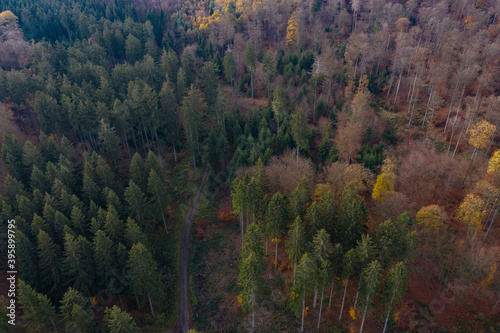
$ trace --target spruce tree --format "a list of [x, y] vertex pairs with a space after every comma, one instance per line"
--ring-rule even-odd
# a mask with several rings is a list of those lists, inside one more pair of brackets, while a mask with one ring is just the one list
[[163, 297], [163, 292], [162, 279], [161, 275], [158, 271], [157, 264], [153, 258], [150, 250], [145, 247], [142, 243], [134, 244], [130, 250], [128, 262], [127, 260], [128, 274], [131, 279], [131, 283], [133, 291], [136, 296], [140, 296], [147, 297], [151, 312], [154, 316], [153, 301], [161, 301]]
[[44, 231], [40, 230], [37, 237], [38, 263], [43, 282], [49, 287], [49, 293], [59, 297], [62, 293], [62, 288], [63, 282], [62, 273], [61, 252], [59, 247], [54, 242], [50, 236]]
[[104, 319], [105, 324], [106, 328], [109, 333], [139, 333], [140, 331], [136, 324], [133, 320], [131, 316], [126, 312], [121, 310], [116, 304], [111, 308], [106, 308]]
[[269, 203], [268, 208], [266, 220], [266, 234], [271, 237], [275, 235], [275, 268], [277, 268], [278, 250], [279, 237], [285, 225], [285, 222], [287, 218], [287, 210], [286, 201], [284, 197], [280, 192], [276, 192], [271, 199]]
[[53, 329], [57, 331], [54, 321], [56, 318], [56, 313], [55, 308], [51, 303], [47, 296], [37, 292], [29, 285], [22, 280], [18, 280], [18, 299], [19, 305], [23, 312], [22, 318], [25, 322], [24, 327], [30, 332], [45, 332]]
[[166, 233], [168, 233], [166, 222], [165, 212], [168, 201], [168, 192], [166, 187], [162, 180], [160, 175], [153, 169], [151, 169], [148, 180], [147, 192], [148, 192], [150, 202], [150, 206], [154, 212], [154, 216], [161, 216]]

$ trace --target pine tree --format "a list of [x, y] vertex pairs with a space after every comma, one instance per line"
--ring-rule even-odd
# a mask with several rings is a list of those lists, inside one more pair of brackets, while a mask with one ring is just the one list
[[98, 135], [99, 145], [103, 154], [116, 164], [117, 161], [120, 155], [119, 151], [120, 147], [120, 140], [115, 132], [115, 128], [110, 126], [108, 122], [101, 118], [100, 125]]
[[344, 191], [342, 195], [341, 204], [343, 210], [340, 217], [339, 226], [339, 234], [338, 238], [343, 248], [347, 249], [352, 248], [360, 238], [367, 228], [366, 224], [368, 216], [366, 204], [364, 200], [358, 198], [353, 184], [349, 184]]
[[296, 143], [297, 147], [297, 161], [299, 157], [299, 147], [301, 147], [305, 150], [308, 150], [308, 137], [307, 139], [308, 131], [307, 124], [308, 122], [307, 117], [300, 107], [292, 114], [291, 127], [291, 133]]
[[405, 285], [407, 277], [406, 274], [406, 267], [403, 262], [399, 262], [392, 266], [388, 273], [386, 282], [385, 286], [390, 296], [390, 300], [387, 307], [387, 314], [385, 319], [383, 333], [385, 333], [387, 326], [388, 320], [392, 309], [393, 303], [398, 303], [401, 298]]
[[279, 237], [284, 226], [287, 216], [287, 205], [286, 201], [284, 197], [280, 192], [276, 192], [271, 199], [269, 203], [268, 208], [266, 219], [266, 234], [271, 237], [274, 235], [275, 237], [275, 268], [277, 268], [278, 250]]
[[344, 290], [341, 309], [339, 317], [339, 321], [341, 321], [342, 316], [345, 302], [345, 298], [347, 290], [348, 284], [350, 278], [354, 272], [354, 266], [356, 262], [356, 251], [353, 249], [351, 249], [345, 253], [343, 261], [342, 274], [342, 281], [344, 285]]
[[96, 266], [97, 272], [100, 278], [100, 285], [106, 286], [108, 282], [112, 276], [112, 270], [115, 265], [116, 261], [115, 249], [115, 245], [111, 239], [106, 235], [104, 231], [98, 230], [95, 235], [93, 242], [93, 248], [96, 262]]
[[203, 90], [207, 104], [208, 104], [209, 108], [214, 109], [215, 113], [215, 118], [217, 127], [218, 129], [218, 116], [216, 107], [217, 91], [219, 79], [219, 75], [217, 65], [210, 61], [204, 63], [200, 73], [200, 81], [203, 86]]
[[86, 291], [88, 294], [88, 289], [92, 284], [94, 279], [93, 262], [93, 253], [91, 244], [87, 239], [82, 236], [75, 237], [67, 232], [64, 238], [64, 259], [65, 273], [73, 284], [74, 288], [80, 291]]
[[312, 243], [313, 247], [313, 257], [315, 261], [316, 278], [312, 280], [315, 287], [315, 294], [314, 299], [313, 306], [316, 307], [317, 296], [318, 288], [321, 288], [321, 307], [322, 303], [323, 297], [326, 280], [331, 270], [331, 266], [329, 262], [329, 257], [333, 252], [333, 248], [330, 241], [330, 236], [325, 229], [320, 229], [316, 234], [313, 239]]
[[233, 208], [233, 212], [239, 216], [240, 222], [241, 238], [243, 244], [244, 234], [243, 212], [244, 210], [244, 192], [245, 190], [243, 182], [240, 178], [236, 177], [233, 181], [231, 191], [231, 195]]
[[131, 247], [135, 244], [138, 243], [147, 244], [147, 239], [146, 235], [142, 232], [141, 228], [137, 225], [133, 219], [129, 218], [128, 217], [126, 224], [126, 230], [125, 235], [127, 242], [128, 246]]
[[23, 146], [23, 163], [28, 170], [33, 166], [35, 166], [39, 168], [42, 168], [45, 163], [44, 162], [44, 158], [41, 153], [38, 147], [33, 144], [28, 140], [27, 140]]
[[167, 189], [162, 180], [159, 174], [153, 169], [151, 169], [148, 180], [148, 184], [147, 188], [148, 194], [150, 199], [151, 207], [154, 211], [156, 216], [161, 215], [164, 227], [167, 234], [168, 234], [165, 215], [165, 209], [167, 205], [168, 201], [168, 193]]
[[36, 250], [32, 243], [26, 235], [21, 231], [17, 229], [16, 236], [16, 245], [17, 249], [16, 254], [17, 263], [19, 268], [19, 276], [21, 280], [26, 281], [26, 283], [34, 287], [35, 289], [39, 287], [39, 273], [37, 268], [37, 264], [38, 260]]
[[147, 168], [141, 156], [137, 152], [133, 155], [130, 167], [129, 176], [130, 180], [134, 182], [143, 192], [146, 190], [147, 184], [147, 178], [149, 173]]
[[240, 272], [239, 277], [239, 283], [242, 287], [242, 292], [240, 296], [242, 308], [245, 312], [252, 311], [252, 328], [255, 328], [255, 323], [254, 318], [256, 306], [256, 294], [260, 291], [262, 284], [262, 279], [261, 274], [264, 268], [263, 261], [264, 254], [262, 248], [262, 240], [261, 233], [258, 226], [253, 223], [248, 228], [242, 246], [242, 252], [241, 250], [242, 259], [239, 264], [239, 268]]
[[279, 86], [274, 90], [273, 95], [272, 107], [275, 118], [277, 122], [277, 132], [279, 136], [280, 130], [280, 115], [285, 111], [285, 107], [284, 94], [282, 89], [281, 86]]
[[149, 208], [144, 194], [138, 186], [130, 179], [129, 185], [125, 192], [125, 200], [128, 206], [130, 215], [146, 232], [152, 232], [152, 225], [148, 222], [149, 212]]
[[62, 276], [62, 264], [60, 260], [60, 250], [49, 235], [44, 230], [39, 230], [37, 238], [37, 247], [39, 258], [38, 266], [39, 266], [42, 279], [49, 288], [49, 294], [62, 295], [62, 285], [63, 281]]
[[63, 319], [66, 323], [65, 328], [68, 331], [74, 332], [76, 333], [95, 332], [96, 328], [96, 321], [91, 312], [87, 307], [87, 299], [78, 291], [70, 287], [66, 292], [61, 300], [61, 305], [59, 310]]
[[196, 166], [195, 155], [198, 148], [199, 151], [198, 133], [201, 126], [201, 121], [203, 113], [206, 108], [206, 104], [203, 98], [201, 91], [191, 84], [191, 87], [187, 94], [182, 101], [181, 112], [187, 145], [188, 149], [192, 155], [195, 172], [196, 177]]
[[104, 225], [104, 229], [113, 241], [117, 243], [123, 239], [124, 227], [123, 221], [119, 218], [118, 213], [114, 207], [110, 206], [107, 211], [106, 218]]
[[115, 305], [111, 308], [106, 308], [104, 319], [105, 325], [109, 333], [139, 333], [140, 331], [136, 324], [133, 320], [131, 316], [126, 312], [121, 310], [118, 306]]
[[23, 325], [29, 332], [45, 332], [53, 329], [57, 331], [54, 321], [56, 318], [56, 312], [54, 307], [46, 296], [35, 291], [30, 285], [26, 284], [23, 280], [18, 280], [18, 300], [20, 308], [23, 310], [23, 314], [22, 318], [27, 322]]
[[154, 316], [153, 303], [154, 300], [160, 301], [163, 296], [162, 278], [158, 270], [156, 261], [154, 260], [150, 251], [141, 242], [133, 245], [130, 251], [128, 262], [127, 260], [128, 274], [131, 279], [131, 283], [133, 291], [136, 296], [146, 296], [149, 302], [151, 312]]
[[364, 302], [365, 304], [362, 321], [360, 329], [360, 333], [363, 331], [364, 322], [366, 317], [366, 315], [370, 301], [370, 298], [374, 295], [377, 286], [381, 277], [382, 272], [382, 268], [379, 262], [376, 260], [370, 263], [363, 271], [361, 279], [361, 282], [363, 286], [363, 293], [366, 298]]
[[304, 227], [302, 221], [298, 215], [295, 220], [290, 227], [288, 234], [288, 238], [286, 242], [286, 253], [288, 254], [290, 262], [293, 266], [294, 286], [295, 284], [296, 267], [303, 250], [304, 234]]
[[87, 220], [81, 210], [77, 206], [73, 206], [71, 213], [70, 220], [71, 218], [71, 225], [74, 230], [80, 234], [85, 235], [87, 234], [88, 227]]
[[290, 198], [290, 206], [289, 211], [291, 216], [297, 216], [304, 217], [306, 213], [307, 209], [307, 205], [311, 200], [311, 192], [309, 184], [305, 175], [299, 182], [295, 190], [291, 193]]
[[234, 65], [234, 59], [232, 49], [228, 48], [224, 55], [223, 64], [224, 71], [224, 75], [227, 81], [231, 87], [233, 89], [231, 89], [234, 95], [235, 82]]
[[[305, 330], [304, 329], [305, 305], [307, 289], [310, 284], [311, 278], [312, 280], [314, 276], [315, 264], [313, 257], [309, 253], [305, 253], [301, 258], [297, 266], [296, 283], [292, 295], [292, 300], [296, 299], [301, 301], [301, 314], [302, 318], [301, 323], [301, 331]], [[299, 314], [298, 310], [298, 306], [295, 314]]]
[[267, 94], [269, 100], [270, 98], [270, 85], [271, 77], [273, 76], [276, 69], [275, 56], [276, 55], [269, 50], [264, 54], [263, 59], [263, 68], [266, 74], [267, 86]]
[[43, 193], [47, 192], [50, 190], [49, 179], [48, 180], [46, 176], [35, 164], [32, 168], [30, 180], [30, 188], [33, 190], [37, 189], [41, 191]]

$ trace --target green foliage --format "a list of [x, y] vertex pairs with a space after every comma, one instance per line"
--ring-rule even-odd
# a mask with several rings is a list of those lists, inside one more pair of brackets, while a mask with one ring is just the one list
[[55, 308], [46, 296], [33, 290], [31, 286], [27, 284], [23, 280], [19, 280], [17, 288], [18, 290], [18, 299], [19, 305], [23, 312], [22, 318], [26, 321], [24, 327], [31, 332], [45, 332], [55, 327], [54, 321], [57, 320]]
[[133, 320], [131, 316], [126, 312], [121, 310], [116, 304], [111, 308], [106, 308], [104, 319], [105, 324], [107, 332], [112, 333], [139, 333], [140, 331], [136, 324]]

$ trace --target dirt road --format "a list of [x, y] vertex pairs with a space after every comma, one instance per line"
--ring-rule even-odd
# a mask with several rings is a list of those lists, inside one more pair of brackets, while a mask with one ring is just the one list
[[189, 311], [188, 304], [189, 300], [188, 295], [188, 285], [189, 281], [188, 268], [188, 261], [189, 239], [191, 225], [207, 179], [209, 172], [208, 163], [204, 169], [200, 184], [199, 184], [191, 206], [187, 214], [184, 226], [181, 240], [180, 259], [180, 263], [179, 267], [180, 271], [180, 291], [179, 314], [178, 322], [179, 332], [186, 333], [189, 331]]

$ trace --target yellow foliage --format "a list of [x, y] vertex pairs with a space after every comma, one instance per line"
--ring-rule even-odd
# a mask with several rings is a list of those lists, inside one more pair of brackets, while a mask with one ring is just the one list
[[304, 317], [306, 317], [308, 313], [309, 309], [309, 307], [305, 307], [304, 312]]
[[384, 161], [384, 165], [382, 168], [382, 173], [377, 177], [377, 181], [373, 189], [372, 198], [380, 202], [385, 202], [387, 198], [391, 196], [394, 190], [396, 176], [394, 172], [395, 166], [393, 162], [388, 158]]
[[92, 303], [95, 305], [99, 304], [97, 296], [92, 296], [91, 299], [92, 299]]
[[286, 45], [291, 46], [296, 46], [298, 42], [298, 26], [296, 14], [297, 13], [293, 12], [288, 22], [286, 37]]
[[487, 286], [491, 284], [493, 280], [495, 273], [497, 269], [497, 267], [495, 263], [490, 270], [490, 271], [487, 277], [481, 282], [481, 286]]
[[481, 149], [486, 147], [495, 131], [496, 126], [485, 120], [483, 120], [473, 125], [469, 131], [470, 135], [469, 139], [469, 143], [476, 148]]
[[7, 11], [1, 12], [0, 15], [0, 24], [4, 23], [8, 24], [17, 22], [18, 19], [19, 18], [10, 11], [8, 9]]
[[490, 159], [489, 162], [488, 171], [487, 169], [488, 174], [494, 174], [492, 173], [499, 174], [500, 172], [500, 150], [496, 150]]
[[476, 194], [471, 193], [466, 196], [464, 200], [461, 204], [458, 211], [457, 219], [468, 226], [472, 234], [476, 232], [481, 227], [486, 211], [484, 208], [485, 204], [483, 199], [482, 199]]
[[327, 183], [323, 184], [317, 184], [316, 188], [314, 191], [314, 200], [317, 201], [324, 195], [328, 192], [329, 192], [331, 188], [331, 184], [330, 183]]
[[409, 26], [410, 22], [407, 18], [403, 17], [404, 18], [401, 18], [396, 21], [396, 25], [399, 31], [402, 32]]
[[243, 302], [243, 300], [241, 296], [239, 294], [237, 297], [238, 304], [239, 302], [240, 306]]
[[352, 319], [355, 320], [356, 318], [356, 313], [355, 309], [351, 306], [349, 310], [349, 313]]
[[293, 300], [297, 298], [298, 296], [299, 298], [299, 294], [294, 292], [293, 290], [291, 293], [291, 299]]
[[437, 231], [440, 229], [444, 228], [444, 223], [447, 219], [447, 215], [443, 208], [437, 205], [430, 205], [421, 208], [417, 214], [416, 217], [418, 223], [423, 229], [432, 231], [433, 232]]
[[399, 312], [395, 312], [393, 313], [394, 317], [394, 320], [397, 321], [398, 321], [399, 317]]
[[278, 244], [281, 240], [278, 238], [273, 238], [272, 237], [271, 242], [274, 243], [278, 242]]

